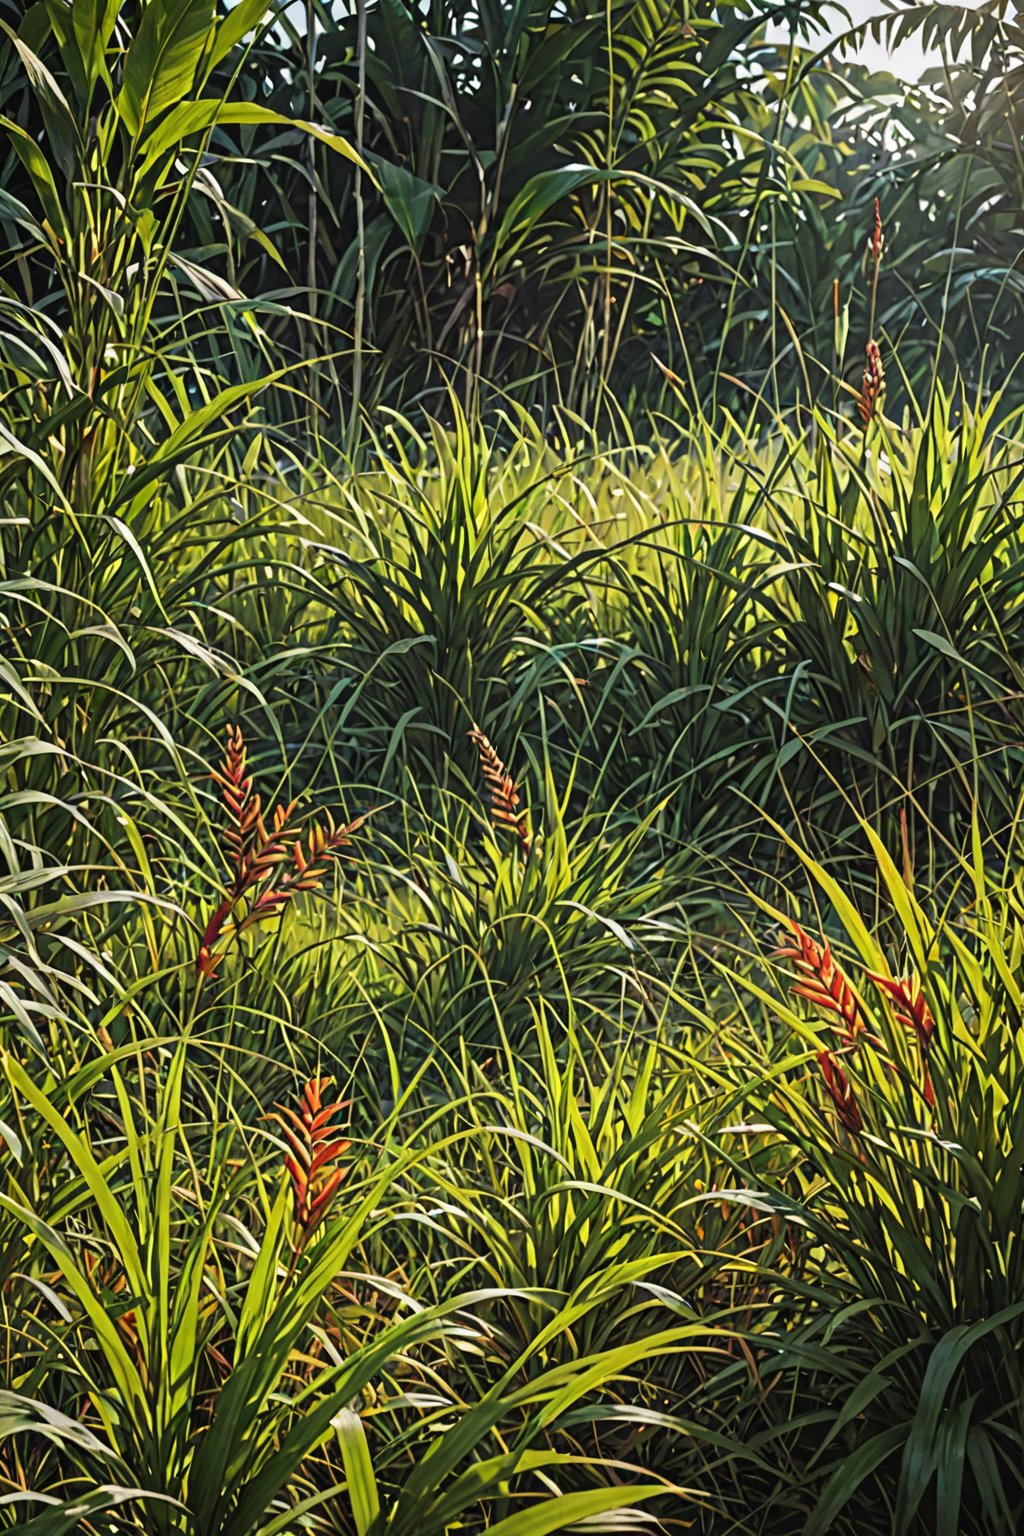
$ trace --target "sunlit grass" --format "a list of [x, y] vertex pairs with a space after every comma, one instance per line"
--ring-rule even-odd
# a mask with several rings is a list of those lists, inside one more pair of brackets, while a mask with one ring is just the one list
[[[780, 412], [751, 386], [742, 422], [663, 369], [658, 401], [628, 409], [607, 394], [616, 348], [597, 344], [619, 293], [571, 288], [579, 336], [560, 319], [539, 413], [464, 377], [344, 426], [326, 413], [346, 351], [311, 376], [273, 336], [317, 329], [279, 298], [251, 307], [216, 270], [249, 216], [224, 204], [227, 242], [199, 262], [178, 250], [198, 197], [222, 207], [211, 127], [282, 129], [282, 166], [297, 167], [310, 127], [270, 117], [217, 71], [260, 11], [243, 0], [222, 19], [189, 6], [179, 47], [163, 46], [153, 0], [131, 36], [114, 6], [39, 11], [16, 50], [30, 128], [9, 127], [28, 204], [2, 204], [28, 243], [5, 272], [46, 270], [47, 306], [5, 289], [0, 490], [0, 1529], [93, 1536], [540, 1536], [558, 1529], [1004, 1536], [1024, 1514], [1022, 1162], [1024, 1155], [1024, 901], [1020, 883], [1024, 576], [1019, 416], [914, 372], [892, 409], [827, 376], [834, 407]], [[593, 96], [647, 147], [694, 55], [690, 33], [646, 3], [595, 42]], [[562, 270], [567, 225], [543, 225], [548, 168], [503, 238]], [[391, 328], [382, 356], [359, 355], [363, 403], [388, 396], [401, 360]], [[643, 41], [635, 98], [608, 96], [602, 70]], [[614, 213], [610, 186], [571, 170], [575, 211]], [[351, 168], [353, 145], [316, 133], [324, 154]], [[480, 350], [469, 312], [456, 340], [464, 362]], [[488, 271], [518, 282], [510, 254], [492, 249]], [[430, 332], [430, 296], [418, 287], [408, 310]], [[901, 355], [885, 344], [891, 396]]]

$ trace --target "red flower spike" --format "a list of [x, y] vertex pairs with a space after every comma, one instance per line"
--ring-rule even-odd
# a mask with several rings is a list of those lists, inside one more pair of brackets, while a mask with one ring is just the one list
[[790, 990], [822, 1011], [836, 1016], [840, 1022], [835, 1028], [843, 1048], [854, 1049], [863, 1039], [876, 1046], [882, 1044], [876, 1037], [867, 1033], [860, 1004], [850, 983], [833, 957], [827, 939], [820, 944], [809, 936], [796, 921], [787, 920], [787, 925], [795, 937], [795, 944], [785, 945], [774, 951], [774, 958], [793, 961], [799, 977]]
[[333, 1080], [328, 1077], [313, 1077], [303, 1090], [299, 1111], [279, 1105], [274, 1115], [291, 1149], [284, 1159], [284, 1166], [291, 1183], [295, 1208], [296, 1236], [294, 1247], [296, 1256], [300, 1255], [316, 1229], [328, 1213], [340, 1187], [349, 1170], [337, 1161], [350, 1149], [351, 1143], [330, 1124], [333, 1117], [349, 1106], [349, 1101], [323, 1102], [323, 1096]]
[[926, 1104], [932, 1109], [935, 1104], [935, 1094], [930, 1070], [929, 1055], [936, 1024], [923, 993], [919, 977], [910, 974], [897, 980], [874, 973], [868, 973], [870, 978], [890, 1002], [895, 1019], [913, 1034], [917, 1042], [921, 1057], [923, 1074], [923, 1094]]
[[825, 1083], [837, 1115], [844, 1127], [852, 1134], [858, 1134], [862, 1128], [862, 1119], [852, 1086], [835, 1056], [829, 1050], [823, 1050], [816, 1055], [821, 1068]]
[[885, 375], [880, 350], [876, 341], [870, 340], [866, 348], [866, 365], [863, 375], [861, 392], [857, 398], [857, 405], [862, 427], [866, 430], [873, 420], [881, 398], [885, 382]]

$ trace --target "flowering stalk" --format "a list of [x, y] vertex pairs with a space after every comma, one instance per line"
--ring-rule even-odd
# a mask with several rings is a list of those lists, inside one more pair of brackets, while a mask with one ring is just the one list
[[337, 1161], [352, 1145], [330, 1122], [350, 1101], [324, 1102], [324, 1095], [333, 1080], [328, 1077], [312, 1077], [303, 1089], [299, 1111], [278, 1104], [275, 1116], [291, 1148], [283, 1161], [291, 1183], [294, 1205], [296, 1231], [293, 1246], [296, 1259], [300, 1256], [316, 1229], [325, 1218], [349, 1169]]
[[497, 828], [512, 831], [516, 837], [523, 857], [528, 855], [530, 848], [530, 837], [525, 823], [526, 809], [520, 809], [520, 796], [518, 787], [491, 743], [475, 724], [468, 734], [477, 749], [481, 771], [490, 795], [490, 812], [492, 824]]
[[861, 391], [857, 398], [857, 405], [863, 428], [867, 429], [873, 419], [884, 389], [885, 377], [880, 350], [876, 342], [872, 339], [866, 346], [866, 364], [862, 379]]
[[874, 418], [884, 389], [885, 375], [879, 346], [874, 339], [879, 271], [885, 243], [879, 201], [876, 197], [874, 204], [874, 225], [867, 252], [872, 272], [868, 331], [870, 339], [865, 349], [866, 363], [857, 404], [862, 426], [866, 431]]
[[273, 807], [269, 814], [269, 829], [247, 768], [247, 752], [241, 728], [228, 724], [224, 760], [211, 776], [221, 788], [227, 819], [224, 835], [234, 874], [224, 898], [212, 913], [201, 936], [196, 965], [200, 981], [214, 977], [225, 952], [221, 940], [236, 938], [248, 928], [278, 916], [296, 894], [320, 889], [331, 863], [341, 855], [353, 833], [366, 821], [369, 812], [340, 827], [327, 812], [322, 823], [313, 825], [305, 835], [288, 836], [295, 803]]
[[852, 986], [833, 957], [827, 939], [820, 944], [809, 936], [797, 922], [787, 919], [786, 923], [796, 942], [781, 947], [774, 952], [774, 958], [792, 961], [799, 975], [790, 989], [793, 994], [808, 1001], [821, 1011], [834, 1016], [839, 1021], [833, 1026], [844, 1049], [854, 1049], [863, 1039], [876, 1046], [882, 1044], [875, 1036], [868, 1034], [860, 1003]]
[[874, 333], [877, 302], [877, 291], [880, 265], [885, 243], [880, 207], [880, 200], [876, 197], [874, 201], [874, 226], [868, 249], [872, 267], [872, 282], [871, 303], [869, 319], [869, 335]]
[[920, 980], [916, 975], [905, 976], [897, 980], [870, 972], [870, 978], [891, 1003], [895, 1019], [912, 1033], [916, 1040], [921, 1057], [923, 1080], [922, 1090], [926, 1104], [932, 1109], [935, 1105], [935, 1095], [929, 1060], [931, 1045], [936, 1026], [934, 1017], [923, 995]]
[[823, 1049], [817, 1056], [827, 1088], [837, 1115], [844, 1127], [852, 1134], [858, 1134], [862, 1128], [862, 1117], [851, 1085], [844, 1071], [833, 1053]]

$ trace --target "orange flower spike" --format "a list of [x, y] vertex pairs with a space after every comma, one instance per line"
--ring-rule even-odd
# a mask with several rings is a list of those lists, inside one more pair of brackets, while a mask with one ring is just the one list
[[[347, 1171], [344, 1167], [333, 1170], [310, 1202], [305, 1227], [307, 1235], [311, 1234], [326, 1214]], [[350, 1144], [346, 1142], [341, 1144], [346, 1147]]]
[[492, 824], [497, 828], [504, 828], [514, 831], [524, 857], [529, 854], [530, 840], [525, 824], [525, 810], [520, 810], [520, 796], [518, 786], [500, 758], [494, 746], [475, 724], [468, 734], [477, 749], [481, 772], [490, 795], [490, 811]]
[[817, 1059], [821, 1068], [825, 1083], [837, 1115], [844, 1127], [852, 1134], [858, 1134], [862, 1129], [862, 1117], [851, 1085], [845, 1073], [833, 1054], [826, 1049], [817, 1054]]
[[[259, 795], [253, 793], [244, 739], [240, 727], [228, 725], [224, 761], [212, 776], [222, 789], [228, 820], [225, 836], [234, 866], [234, 877], [230, 889], [210, 917], [199, 944], [196, 965], [199, 980], [214, 978], [224, 954], [223, 940], [235, 938], [257, 924], [277, 917], [296, 893], [319, 890], [330, 866], [372, 812], [362, 814], [346, 825], [338, 827], [329, 813], [308, 832], [308, 853], [299, 838], [289, 842], [284, 839], [295, 809], [295, 803], [275, 806], [268, 814], [271, 831], [267, 830]], [[243, 902], [247, 908], [240, 917], [236, 911]]]
[[236, 896], [233, 890], [215, 909], [208, 922], [201, 939], [197, 955], [196, 966], [197, 977], [201, 979], [213, 979], [216, 975], [218, 965], [224, 957], [222, 953], [215, 952], [215, 947], [230, 917], [235, 904]]
[[240, 727], [229, 723], [226, 729], [225, 756], [219, 768], [213, 771], [211, 778], [220, 786], [229, 820], [224, 836], [236, 869], [240, 869], [256, 835], [262, 831], [260, 795], [253, 793], [253, 779], [247, 772], [247, 751]]
[[869, 973], [869, 978], [890, 1001], [895, 1019], [915, 1036], [921, 1056], [923, 1071], [923, 1094], [927, 1105], [933, 1108], [935, 1104], [935, 1093], [930, 1071], [929, 1055], [936, 1024], [921, 987], [920, 979], [915, 975], [905, 976], [897, 980], [874, 973]]
[[291, 1149], [284, 1157], [284, 1165], [292, 1186], [298, 1235], [294, 1248], [298, 1255], [327, 1213], [348, 1170], [337, 1162], [350, 1148], [351, 1142], [337, 1132], [331, 1122], [333, 1117], [349, 1106], [347, 1101], [323, 1102], [323, 1094], [332, 1081], [329, 1077], [313, 1077], [303, 1089], [300, 1111], [281, 1105], [275, 1117]]
[[838, 1016], [837, 1034], [845, 1047], [854, 1048], [862, 1038], [876, 1045], [880, 1044], [876, 1037], [868, 1035], [857, 996], [841, 968], [835, 961], [827, 941], [820, 944], [809, 936], [796, 921], [787, 920], [796, 941], [795, 945], [784, 945], [774, 952], [774, 958], [793, 961], [799, 976], [791, 988], [792, 992], [825, 1012]]

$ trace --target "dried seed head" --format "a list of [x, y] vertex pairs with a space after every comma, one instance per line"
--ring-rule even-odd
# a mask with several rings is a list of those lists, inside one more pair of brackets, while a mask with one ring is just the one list
[[869, 242], [869, 251], [872, 262], [877, 271], [884, 249], [884, 235], [879, 200], [876, 196], [874, 200], [874, 223], [872, 235]]

